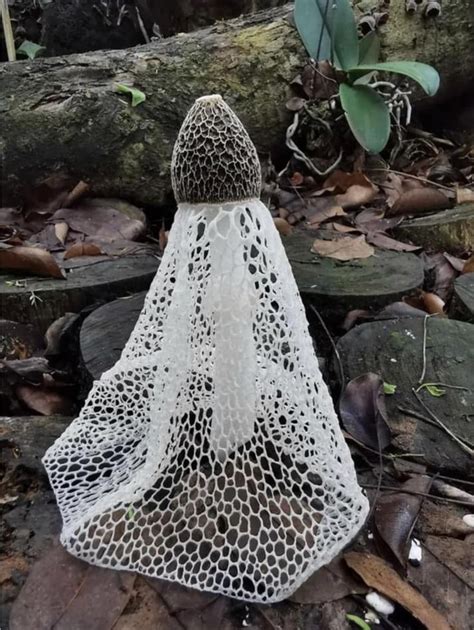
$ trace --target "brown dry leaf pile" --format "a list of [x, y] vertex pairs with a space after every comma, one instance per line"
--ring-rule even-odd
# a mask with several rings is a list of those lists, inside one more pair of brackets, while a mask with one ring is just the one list
[[88, 191], [88, 185], [81, 181], [73, 187], [70, 179], [51, 177], [29, 195], [22, 209], [0, 208], [0, 267], [9, 270], [56, 278], [65, 278], [65, 261], [81, 258], [75, 265], [89, 264], [107, 256], [119, 256], [144, 251], [148, 246], [139, 243], [146, 235], [146, 220], [143, 212], [125, 201], [114, 199], [84, 198]]

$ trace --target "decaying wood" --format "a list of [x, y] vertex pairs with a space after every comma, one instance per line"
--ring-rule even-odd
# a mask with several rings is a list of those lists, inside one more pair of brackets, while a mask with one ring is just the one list
[[[119, 359], [122, 351], [136, 323], [143, 306], [146, 293], [142, 292], [125, 298], [115, 300], [96, 309], [86, 318], [81, 328], [80, 339], [80, 346], [83, 371], [90, 386], [93, 380], [98, 380], [104, 372], [112, 367]], [[121, 323], [117, 327], [117, 322]]]
[[444, 250], [453, 253], [464, 253], [472, 250], [474, 246], [474, 204], [469, 203], [458, 206], [454, 208], [423, 216], [418, 217], [405, 221], [395, 229], [395, 234], [403, 239], [408, 239], [415, 244], [423, 247], [427, 250], [435, 251]]
[[[258, 148], [264, 153], [282, 141], [290, 117], [285, 107], [288, 85], [308, 59], [290, 18], [291, 4], [187, 34], [182, 34], [137, 48], [0, 65], [0, 117], [1, 183], [4, 201], [18, 200], [25, 188], [54, 171], [64, 171], [88, 181], [96, 194], [116, 195], [143, 203], [161, 203], [169, 193], [169, 165], [172, 146], [185, 113], [194, 99], [204, 93], [220, 92], [242, 118]], [[403, 2], [391, 3], [389, 23], [384, 27], [384, 54], [391, 59], [410, 58], [431, 63], [439, 69], [443, 78], [443, 93], [451, 96], [465, 89], [474, 69], [474, 43], [470, 25], [474, 20], [474, 5], [468, 0], [447, 3], [440, 21], [423, 20], [420, 16], [406, 17]], [[136, 108], [131, 107], [126, 96], [114, 93], [116, 83], [132, 85], [144, 92], [148, 100]]]
[[25, 278], [6, 273], [0, 273], [0, 312], [7, 314], [12, 320], [32, 324], [43, 333], [51, 323], [67, 312], [77, 313], [85, 307], [97, 303], [103, 303], [121, 296], [127, 295], [141, 289], [148, 289], [159, 265], [158, 257], [149, 255], [127, 256], [115, 259], [107, 259], [69, 271], [66, 279], [42, 278], [31, 276]]

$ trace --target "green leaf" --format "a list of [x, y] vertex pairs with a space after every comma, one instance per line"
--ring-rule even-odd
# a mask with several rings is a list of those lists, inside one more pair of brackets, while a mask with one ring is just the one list
[[357, 29], [352, 9], [349, 0], [340, 0], [336, 3], [332, 0], [295, 0], [294, 17], [297, 29], [309, 56], [317, 61], [326, 60], [334, 61], [337, 67], [344, 69], [357, 65], [359, 56]]
[[379, 59], [381, 46], [381, 39], [375, 31], [371, 31], [359, 41], [359, 61], [358, 65], [377, 63]]
[[384, 382], [383, 386], [384, 388], [384, 393], [387, 395], [392, 395], [396, 393], [397, 389], [397, 385]]
[[334, 53], [334, 60], [336, 65], [339, 69], [346, 70], [359, 63], [359, 44], [357, 28], [352, 7], [349, 0], [338, 0], [334, 23], [334, 30], [332, 38]]
[[371, 630], [371, 627], [361, 618], [355, 615], [351, 614], [346, 614], [346, 616], [347, 620], [351, 621], [363, 630]]
[[370, 153], [379, 153], [387, 144], [390, 133], [390, 116], [388, 108], [381, 96], [371, 88], [365, 85], [357, 85], [351, 86], [343, 82], [339, 89], [341, 103], [350, 127], [357, 141]]
[[122, 93], [126, 94], [131, 95], [132, 101], [132, 108], [137, 106], [146, 100], [146, 95], [140, 90], [136, 88], [121, 84], [115, 84], [115, 91], [118, 93]]
[[417, 82], [429, 96], [435, 95], [439, 88], [440, 82], [440, 78], [438, 72], [432, 67], [426, 64], [417, 62], [403, 61], [395, 62], [367, 63], [361, 64], [348, 70], [349, 74], [355, 76], [366, 73], [370, 71], [376, 71], [400, 74], [409, 77]]
[[36, 58], [39, 54], [45, 50], [45, 47], [39, 45], [35, 43], [28, 40], [25, 40], [18, 48], [16, 52], [18, 55], [22, 55], [32, 60]]
[[446, 391], [433, 384], [425, 384], [421, 386], [421, 388], [425, 388], [431, 396], [436, 397], [441, 397], [445, 395]]

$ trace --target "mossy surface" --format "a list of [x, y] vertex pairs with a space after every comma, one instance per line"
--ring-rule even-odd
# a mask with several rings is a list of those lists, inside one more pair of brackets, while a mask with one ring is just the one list
[[[405, 410], [413, 410], [425, 416], [429, 414], [419, 403], [411, 390], [418, 388], [423, 369], [423, 354], [424, 318], [404, 318], [395, 320], [379, 321], [358, 325], [338, 341], [338, 347], [347, 380], [352, 379], [368, 372], [376, 372], [386, 382], [397, 386], [396, 393], [386, 397], [389, 423], [394, 435], [393, 444], [402, 450], [422, 455], [417, 461], [444, 470], [473, 477], [472, 458], [464, 451], [441, 429], [410, 416]], [[474, 325], [454, 320], [429, 318], [426, 323], [427, 327], [425, 383], [445, 383], [438, 386], [445, 393], [439, 397], [434, 396], [424, 387], [417, 394], [424, 403], [455, 434], [474, 444], [474, 389], [472, 379], [474, 368]], [[460, 389], [448, 388], [448, 384]]]
[[474, 250], [474, 204], [464, 204], [454, 208], [404, 221], [395, 231], [398, 236], [423, 247], [427, 250], [435, 251], [444, 250], [454, 253], [470, 251]]

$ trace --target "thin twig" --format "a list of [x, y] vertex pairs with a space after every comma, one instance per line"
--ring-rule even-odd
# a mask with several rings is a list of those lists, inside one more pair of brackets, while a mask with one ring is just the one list
[[450, 389], [460, 390], [465, 391], [471, 391], [470, 388], [448, 384], [441, 382], [433, 382], [425, 383], [427, 382], [422, 382], [416, 390], [416, 392], [418, 392], [422, 389], [427, 388], [431, 386], [435, 386], [444, 387]]
[[310, 304], [310, 308], [314, 314], [315, 314], [324, 330], [328, 338], [331, 345], [336, 358], [340, 375], [341, 385], [341, 391], [345, 390], [345, 385], [346, 383], [344, 371], [340, 354], [338, 350], [335, 342], [321, 315], [314, 305]]
[[426, 350], [427, 328], [427, 323], [429, 316], [430, 315], [425, 315], [424, 319], [423, 328], [423, 341], [422, 354], [423, 362], [422, 373], [418, 382], [418, 384], [424, 383], [423, 382], [425, 377], [426, 371]]
[[14, 37], [9, 9], [8, 4], [8, 0], [0, 0], [0, 4], [2, 19], [4, 36], [7, 50], [7, 57], [10, 62], [16, 61], [16, 53]]
[[[468, 501], [462, 501], [460, 500], [437, 496], [430, 493], [425, 493], [417, 491], [411, 490], [406, 489], [402, 487], [388, 486], [382, 485], [379, 489], [383, 490], [409, 494], [446, 502], [461, 505], [472, 507], [472, 503]], [[362, 483], [360, 486], [366, 489], [377, 489], [379, 485], [371, 484], [366, 484]]]
[[416, 180], [448, 191], [453, 193], [453, 189], [449, 187], [422, 177], [400, 171], [394, 170], [390, 168], [376, 168], [366, 168], [367, 172], [381, 172], [392, 173], [398, 175]]
[[146, 43], [150, 43], [150, 37], [149, 37], [142, 18], [141, 13], [137, 5], [135, 8], [138, 22], [140, 30], [144, 38]]
[[[378, 451], [372, 448], [361, 442], [355, 438], [350, 434], [346, 432], [343, 432], [344, 437], [350, 440], [359, 446], [371, 453], [378, 455]], [[383, 455], [383, 458], [391, 461], [391, 460], [399, 458], [403, 458], [414, 457], [414, 458], [421, 457], [425, 457], [424, 453], [415, 454], [409, 453], [404, 454], [399, 454]]]
[[414, 388], [412, 388], [412, 391], [419, 403], [436, 423], [467, 453], [471, 456], [474, 456], [474, 450], [471, 446], [468, 441], [460, 438], [447, 427], [432, 411], [425, 403], [421, 398]]

